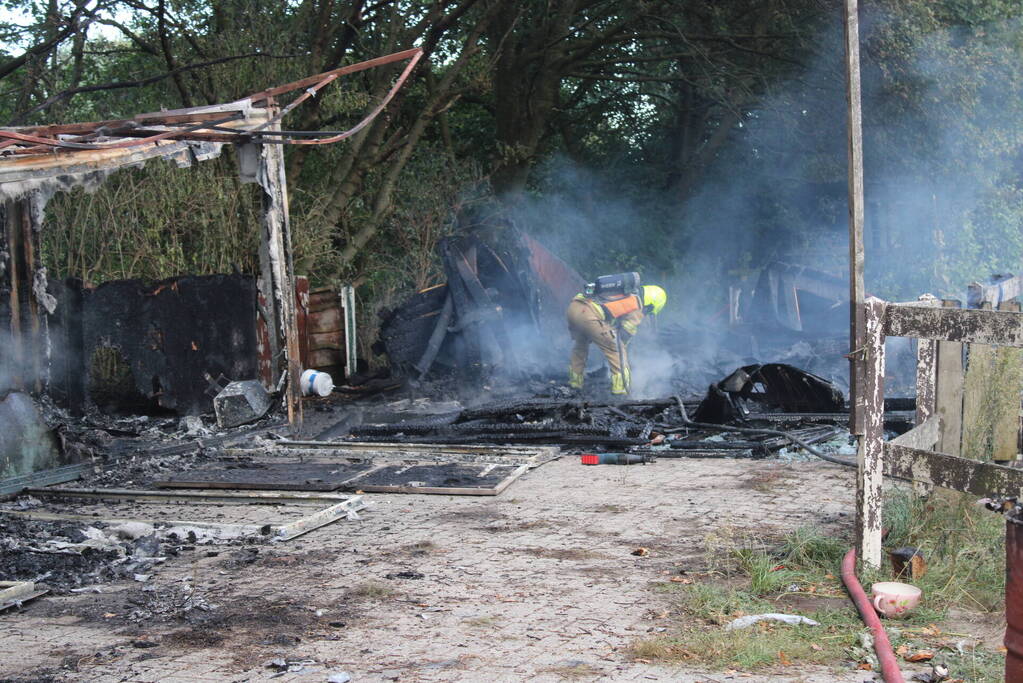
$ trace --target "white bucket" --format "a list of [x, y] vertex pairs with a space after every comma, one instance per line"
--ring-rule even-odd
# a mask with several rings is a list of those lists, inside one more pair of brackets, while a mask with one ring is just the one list
[[322, 397], [330, 395], [334, 387], [331, 376], [329, 374], [310, 369], [302, 373], [300, 382], [302, 395], [311, 395], [315, 394]]

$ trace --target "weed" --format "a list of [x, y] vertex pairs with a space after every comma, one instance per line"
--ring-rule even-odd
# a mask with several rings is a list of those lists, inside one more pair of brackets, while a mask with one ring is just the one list
[[804, 578], [802, 573], [788, 569], [775, 558], [763, 552], [748, 547], [734, 552], [739, 568], [750, 577], [750, 591], [756, 595], [764, 595], [781, 591]]
[[545, 672], [566, 680], [574, 680], [588, 678], [598, 678], [604, 676], [604, 671], [588, 663], [580, 661], [567, 661], [560, 665], [549, 667], [543, 670]]
[[348, 596], [354, 598], [380, 600], [391, 597], [397, 594], [397, 591], [389, 585], [375, 581], [368, 581], [354, 587], [349, 591]]
[[831, 573], [836, 572], [844, 555], [849, 550], [841, 539], [821, 534], [817, 529], [804, 527], [797, 530], [785, 538], [780, 549], [785, 562], [810, 570]]
[[907, 490], [897, 490], [890, 495], [884, 506], [885, 525], [891, 530], [885, 545], [889, 547], [914, 546], [921, 550], [927, 562], [927, 573], [915, 584], [922, 588], [929, 606], [941, 610], [954, 606], [973, 611], [996, 612], [1004, 607], [1004, 522], [1000, 517], [976, 506], [974, 497], [948, 491], [939, 491], [924, 499]]
[[408, 552], [414, 554], [425, 554], [436, 550], [440, 547], [432, 541], [428, 540], [420, 541], [405, 546], [403, 549]]
[[[796, 663], [831, 664], [872, 657], [872, 652], [860, 646], [859, 636], [866, 631], [852, 603], [835, 599], [845, 592], [836, 574], [850, 540], [826, 536], [817, 529], [799, 529], [768, 548], [761, 539], [757, 543], [727, 527], [707, 537], [707, 553], [728, 564], [716, 568], [719, 574], [743, 577], [741, 585], [729, 577], [729, 585], [710, 583], [695, 584], [657, 583], [652, 588], [665, 596], [673, 623], [666, 635], [633, 643], [630, 654], [637, 659], [679, 662], [715, 669], [754, 670]], [[1002, 521], [979, 510], [964, 496], [940, 494], [923, 501], [908, 492], [894, 491], [886, 503], [886, 524], [892, 531], [886, 546], [915, 545], [927, 556], [928, 572], [917, 584], [924, 590], [925, 602], [902, 621], [887, 623], [894, 645], [907, 655], [919, 650], [932, 650], [961, 679], [983, 682], [1000, 680], [1005, 657], [995, 652], [965, 647], [960, 637], [942, 633], [940, 626], [948, 608], [998, 610], [1003, 600]], [[820, 622], [820, 627], [792, 626], [763, 622], [743, 631], [727, 631], [721, 627], [740, 615], [791, 611], [794, 604], [797, 612]], [[867, 590], [871, 581], [892, 579], [888, 566], [877, 572], [861, 571], [860, 579]]]
[[793, 477], [792, 471], [786, 467], [772, 466], [756, 470], [741, 482], [741, 486], [754, 490], [760, 493], [768, 494], [774, 492], [787, 480]]

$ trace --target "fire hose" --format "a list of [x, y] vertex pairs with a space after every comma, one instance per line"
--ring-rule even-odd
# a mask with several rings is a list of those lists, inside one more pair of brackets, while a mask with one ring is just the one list
[[685, 426], [694, 428], [733, 432], [747, 434], [759, 435], [780, 436], [817, 457], [825, 461], [853, 468], [857, 467], [857, 462], [847, 459], [829, 455], [815, 448], [808, 443], [786, 432], [778, 430], [753, 428], [737, 427], [708, 423], [693, 422], [689, 418], [681, 398], [676, 394], [673, 398], [677, 404], [681, 414], [682, 422]]
[[872, 632], [874, 643], [874, 647], [881, 669], [882, 676], [886, 683], [903, 683], [904, 680], [888, 637], [874, 608], [858, 580], [855, 573], [856, 553], [855, 549], [850, 549], [845, 556], [841, 565], [841, 577], [864, 622]]

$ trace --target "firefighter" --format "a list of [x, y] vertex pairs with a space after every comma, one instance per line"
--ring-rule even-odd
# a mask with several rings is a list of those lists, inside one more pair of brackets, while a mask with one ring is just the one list
[[[569, 385], [580, 390], [583, 386], [589, 344], [593, 342], [603, 353], [611, 372], [611, 393], [617, 395], [627, 394], [632, 379], [625, 348], [630, 338], [637, 333], [639, 325], [647, 314], [659, 314], [667, 300], [666, 291], [658, 286], [641, 286], [639, 293], [618, 295], [610, 299], [598, 296], [590, 296], [580, 293], [570, 303], [566, 313], [569, 330], [574, 341], [569, 370]], [[617, 345], [620, 337], [621, 348]]]

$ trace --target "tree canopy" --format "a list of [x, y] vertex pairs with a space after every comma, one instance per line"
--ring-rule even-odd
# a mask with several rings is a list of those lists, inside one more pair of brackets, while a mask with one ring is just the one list
[[[608, 0], [294, 0], [272, 4], [247, 0], [6, 0], [0, 28], [1, 117], [9, 126], [102, 119], [230, 100], [290, 80], [418, 45], [427, 55], [383, 115], [350, 141], [334, 146], [286, 149], [298, 268], [322, 283], [354, 281], [371, 300], [382, 302], [438, 276], [433, 247], [441, 236], [501, 217], [534, 234], [586, 274], [634, 268], [711, 307], [722, 304], [729, 279], [745, 275], [774, 259], [845, 273], [846, 131], [841, 3], [836, 0], [641, 0], [625, 3]], [[891, 297], [960, 291], [968, 281], [999, 271], [1018, 272], [1023, 251], [1020, 145], [1023, 134], [1023, 6], [1012, 0], [868, 0], [861, 3], [869, 290]], [[256, 198], [235, 179], [234, 160], [228, 155], [191, 172], [174, 172], [157, 164], [115, 176], [91, 196], [78, 192], [51, 201], [45, 247], [51, 268], [90, 280], [254, 267]], [[382, 68], [344, 77], [290, 115], [288, 129], [337, 130], [358, 121], [390, 88], [396, 69]]]

